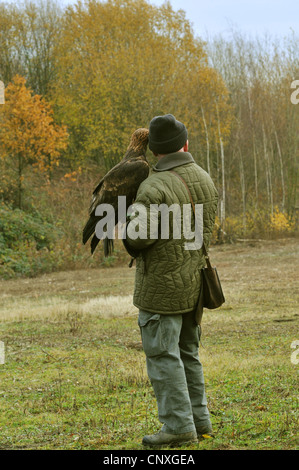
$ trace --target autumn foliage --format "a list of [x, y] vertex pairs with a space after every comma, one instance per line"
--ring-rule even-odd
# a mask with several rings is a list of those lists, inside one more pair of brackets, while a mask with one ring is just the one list
[[[132, 132], [139, 127], [147, 127], [154, 116], [170, 112], [187, 125], [190, 150], [195, 159], [212, 177], [219, 192], [219, 205], [214, 240], [218, 242], [246, 237], [269, 236], [293, 233], [296, 229], [298, 186], [298, 143], [299, 107], [290, 103], [290, 85], [299, 72], [298, 43], [295, 33], [286, 39], [285, 45], [247, 40], [236, 34], [229, 40], [217, 37], [205, 41], [196, 36], [183, 10], [175, 11], [168, 1], [158, 8], [145, 0], [94, 0], [80, 1], [63, 9], [53, 0], [43, 0], [38, 3], [26, 1], [21, 5], [0, 3], [0, 78], [5, 84], [5, 105], [0, 105], [0, 199], [5, 211], [20, 209], [59, 229], [55, 240], [42, 248], [51, 254], [51, 270], [55, 264], [55, 253], [57, 266], [74, 267], [107, 263], [98, 255], [91, 259], [81, 245], [82, 222], [86, 217], [91, 191], [102, 175], [122, 158]], [[31, 255], [41, 250], [30, 237]], [[124, 253], [120, 245], [116, 250], [116, 258], [122, 261]], [[1, 245], [8, 247], [8, 241], [1, 241], [0, 227], [0, 271], [1, 267]], [[16, 217], [10, 217], [6, 219], [16, 226]], [[148, 152], [149, 162], [154, 163], [152, 155]]]
[[5, 160], [6, 166], [15, 170], [15, 184], [17, 196], [16, 202], [19, 209], [22, 209], [22, 184], [25, 177], [24, 172], [25, 168], [29, 165], [38, 172], [43, 173], [49, 173], [55, 165], [59, 165], [59, 160], [60, 152], [66, 149], [68, 135], [65, 126], [58, 126], [54, 121], [53, 116], [53, 112], [49, 104], [40, 95], [32, 95], [31, 90], [26, 87], [26, 81], [23, 77], [16, 75], [11, 83], [7, 86], [5, 96], [6, 102], [0, 109], [0, 120], [1, 124], [0, 131], [1, 158]]
[[197, 150], [204, 132], [202, 120], [202, 108], [205, 112], [213, 143], [218, 141], [216, 105], [218, 99], [221, 126], [224, 136], [229, 135], [230, 121], [230, 109], [228, 103], [228, 92], [222, 79], [209, 65], [202, 41], [194, 37], [190, 24], [182, 12], [175, 13], [168, 3], [158, 8], [142, 0], [112, 0], [105, 2], [89, 2], [68, 7], [62, 21], [61, 40], [57, 48], [57, 77], [53, 88], [59, 116], [67, 125], [70, 131], [70, 145], [74, 152], [69, 158], [75, 159], [74, 165], [91, 160], [99, 164], [104, 163], [106, 170], [118, 162], [128, 142], [128, 137], [136, 128], [147, 126], [153, 116], [166, 113], [170, 111], [187, 125], [193, 150]]

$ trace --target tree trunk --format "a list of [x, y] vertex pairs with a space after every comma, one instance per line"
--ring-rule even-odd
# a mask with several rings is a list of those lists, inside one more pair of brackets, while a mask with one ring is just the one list
[[285, 207], [285, 187], [284, 176], [283, 161], [282, 157], [281, 150], [277, 134], [275, 127], [274, 129], [275, 137], [277, 146], [280, 164], [281, 179], [282, 189], [282, 211], [284, 211]]
[[245, 181], [244, 168], [242, 155], [241, 150], [239, 147], [240, 161], [240, 178], [241, 190], [242, 198], [243, 218], [243, 233], [245, 236], [246, 232], [246, 190]]
[[269, 157], [267, 146], [267, 141], [265, 132], [264, 125], [262, 126], [263, 138], [264, 155], [266, 170], [266, 180], [267, 188], [268, 202], [271, 208], [271, 215], [273, 215], [273, 198], [272, 185], [271, 170], [270, 166]]
[[252, 113], [252, 104], [251, 100], [249, 86], [247, 89], [248, 104], [249, 108], [249, 113], [250, 121], [252, 132], [253, 149], [254, 165], [254, 169], [255, 187], [256, 205], [258, 205], [258, 186], [257, 165], [256, 144], [255, 142], [256, 140], [254, 128]]
[[210, 170], [210, 166], [209, 149], [210, 151], [209, 138], [208, 131], [205, 118], [204, 115], [203, 107], [201, 107], [202, 115], [205, 131], [206, 137], [207, 155], [207, 170], [209, 174], [211, 174]]
[[257, 166], [257, 158], [255, 144], [255, 138], [253, 135], [253, 146], [254, 164], [254, 168], [255, 186], [255, 190], [256, 202], [256, 206], [258, 206], [258, 183]]
[[18, 153], [18, 194], [17, 205], [19, 209], [22, 209], [22, 202], [23, 204], [22, 195], [23, 189], [22, 185], [23, 177], [23, 162], [21, 153]]
[[216, 102], [217, 115], [218, 123], [218, 131], [220, 147], [221, 164], [222, 178], [222, 197], [220, 201], [220, 221], [221, 227], [224, 222], [225, 218], [225, 200], [226, 196], [225, 191], [225, 166], [224, 149], [222, 137], [220, 127], [220, 122], [219, 117], [218, 106]]

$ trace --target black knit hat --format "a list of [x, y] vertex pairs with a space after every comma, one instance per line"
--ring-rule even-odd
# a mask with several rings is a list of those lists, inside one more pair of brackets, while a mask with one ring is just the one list
[[181, 149], [185, 144], [187, 140], [188, 135], [187, 130], [184, 124], [176, 120], [172, 114], [168, 114], [163, 116], [157, 116], [152, 119], [150, 123], [149, 130], [149, 149], [151, 150], [156, 154], [166, 154], [175, 152]]

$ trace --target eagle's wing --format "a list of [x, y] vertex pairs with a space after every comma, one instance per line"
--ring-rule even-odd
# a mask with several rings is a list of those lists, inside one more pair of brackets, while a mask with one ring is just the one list
[[117, 196], [126, 196], [129, 200], [136, 195], [137, 190], [140, 184], [149, 174], [149, 166], [147, 161], [142, 157], [138, 157], [131, 159], [122, 161], [110, 170], [102, 179], [93, 192], [92, 202], [91, 203], [89, 212], [90, 216], [95, 210], [98, 204], [107, 203], [114, 205], [118, 203]]
[[[89, 213], [89, 218], [83, 230], [83, 243], [85, 244], [94, 233], [96, 224], [100, 220], [100, 216], [95, 216], [95, 210], [98, 205], [104, 203], [112, 205], [117, 213], [118, 196], [126, 196], [126, 208], [133, 202], [139, 186], [144, 179], [146, 179], [149, 173], [149, 164], [142, 156], [122, 161], [110, 170], [98, 184], [94, 191]], [[92, 253], [100, 240], [94, 235], [91, 248]]]
[[100, 191], [103, 184], [105, 180], [110, 180], [113, 175], [118, 176], [119, 172], [121, 166], [122, 168], [124, 161], [122, 160], [106, 173], [106, 175], [102, 178], [93, 191], [92, 198], [89, 210], [89, 214], [90, 213], [94, 210], [94, 202], [98, 201]]

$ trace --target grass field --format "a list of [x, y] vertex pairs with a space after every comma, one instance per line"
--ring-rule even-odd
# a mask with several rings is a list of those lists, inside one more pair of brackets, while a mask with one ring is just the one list
[[[142, 449], [141, 440], [144, 435], [160, 429], [154, 395], [147, 377], [137, 320], [137, 310], [132, 304], [135, 269], [124, 267], [53, 273], [36, 278], [0, 281], [1, 302], [0, 309], [0, 339], [5, 345], [5, 363], [0, 365], [0, 449]], [[200, 348], [200, 355], [204, 368], [207, 394], [215, 435], [185, 449], [258, 449], [298, 449], [298, 370], [296, 351], [290, 345], [299, 338], [299, 258], [298, 239], [285, 239], [271, 242], [255, 242], [248, 244], [224, 245], [212, 248], [211, 257], [220, 274], [226, 298], [225, 305], [216, 311], [204, 311], [202, 344]]]

